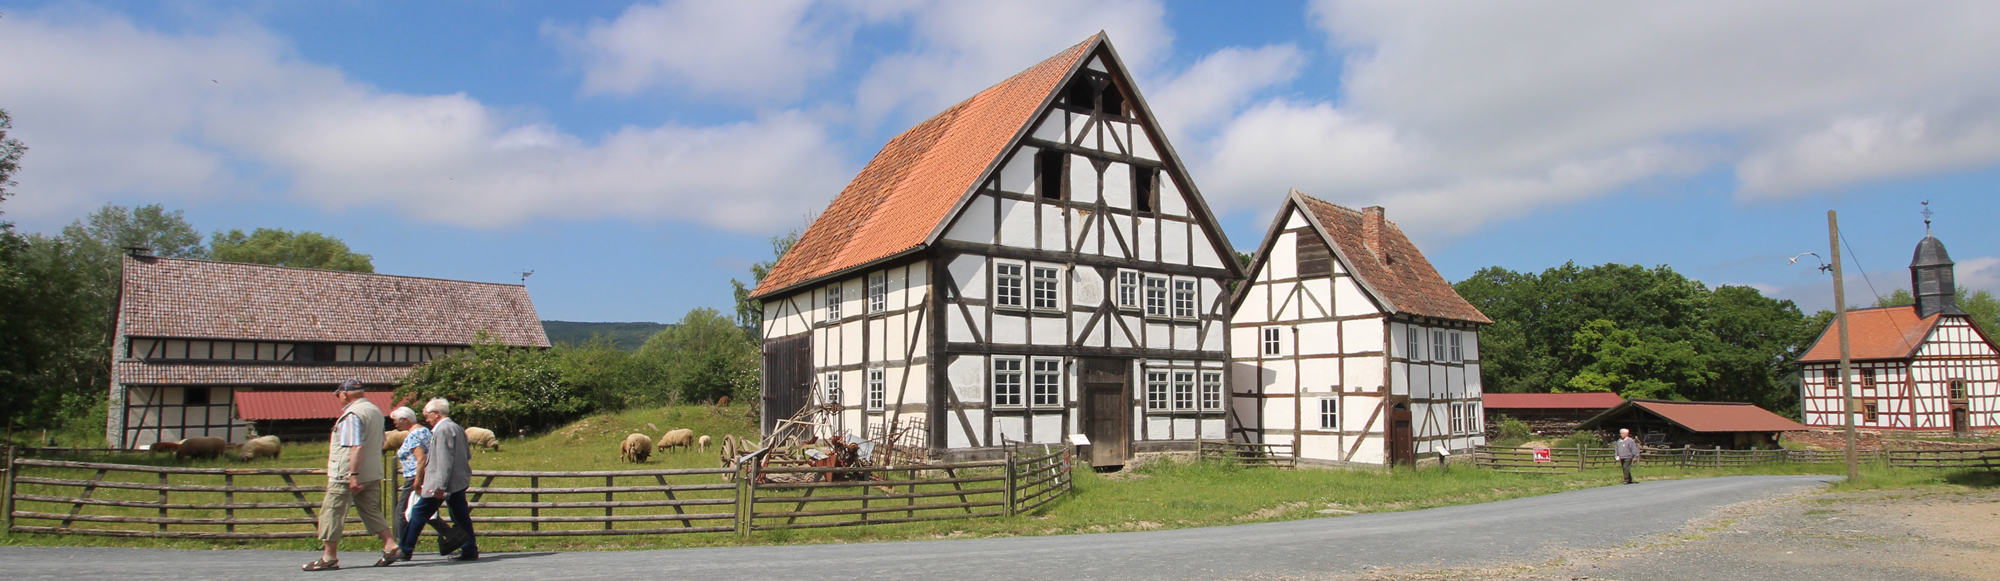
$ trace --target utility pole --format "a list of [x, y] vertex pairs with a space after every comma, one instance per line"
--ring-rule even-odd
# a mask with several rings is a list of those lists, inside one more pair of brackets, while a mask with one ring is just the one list
[[1839, 327], [1840, 351], [1839, 371], [1841, 392], [1843, 396], [1844, 406], [1847, 475], [1850, 482], [1858, 480], [1858, 471], [1855, 412], [1856, 404], [1850, 380], [1851, 369], [1848, 316], [1845, 302], [1837, 214], [1835, 210], [1829, 210], [1828, 215], [1832, 271], [1835, 301], [1836, 320]]

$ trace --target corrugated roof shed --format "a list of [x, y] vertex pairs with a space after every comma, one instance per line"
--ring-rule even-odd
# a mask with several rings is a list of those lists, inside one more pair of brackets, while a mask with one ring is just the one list
[[1588, 393], [1487, 393], [1482, 395], [1482, 404], [1485, 409], [1494, 410], [1517, 409], [1608, 409], [1623, 403], [1624, 399], [1615, 393], [1603, 392], [1592, 392]]
[[1730, 432], [1774, 432], [1807, 430], [1805, 426], [1749, 403], [1725, 402], [1688, 402], [1644, 399], [1634, 399], [1579, 424], [1578, 429], [1616, 428], [1602, 425], [1636, 407], [1689, 431], [1705, 433]]
[[[322, 391], [248, 391], [235, 393], [235, 405], [239, 419], [252, 420], [329, 419], [338, 417], [345, 405], [329, 390]], [[393, 393], [386, 391], [372, 391], [365, 394], [366, 398], [386, 414], [394, 409], [392, 402]]]

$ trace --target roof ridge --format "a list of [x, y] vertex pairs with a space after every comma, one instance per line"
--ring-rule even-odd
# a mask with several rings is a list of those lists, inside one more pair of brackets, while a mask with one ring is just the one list
[[525, 284], [509, 283], [500, 283], [408, 275], [350, 271], [264, 264], [248, 262], [153, 256], [136, 257], [127, 255], [127, 258], [142, 262], [146, 260], [163, 260], [278, 269], [282, 269], [343, 275], [352, 275], [438, 281], [443, 282], [525, 288]]

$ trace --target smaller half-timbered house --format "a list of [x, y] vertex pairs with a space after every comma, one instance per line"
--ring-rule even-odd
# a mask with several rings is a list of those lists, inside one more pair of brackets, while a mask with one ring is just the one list
[[370, 397], [387, 410], [387, 391], [416, 365], [469, 347], [482, 330], [505, 345], [544, 347], [550, 346], [524, 286], [130, 255], [124, 263], [113, 346], [107, 441], [115, 447], [134, 448], [191, 437], [208, 436], [239, 442], [258, 434], [276, 434], [288, 440], [322, 438], [341, 408], [330, 391], [343, 379], [357, 378], [370, 388]]
[[1250, 265], [1251, 278], [1233, 295], [1232, 340], [1234, 439], [1292, 446], [1302, 463], [1345, 464], [1414, 463], [1419, 454], [1465, 451], [1484, 442], [1478, 330], [1492, 321], [1460, 296], [1378, 206], [1354, 210], [1291, 191]]
[[[1962, 433], [2000, 429], [2000, 348], [1955, 304], [1954, 265], [1940, 240], [1928, 235], [1918, 245], [1910, 268], [1916, 304], [1847, 311], [1849, 326], [1850, 388], [1856, 399], [1855, 426], [1867, 429], [1927, 431]], [[1839, 379], [1840, 323], [1835, 321], [1800, 360], [1803, 424], [1813, 427], [1844, 427], [1847, 421], [1842, 412], [1845, 399]]]

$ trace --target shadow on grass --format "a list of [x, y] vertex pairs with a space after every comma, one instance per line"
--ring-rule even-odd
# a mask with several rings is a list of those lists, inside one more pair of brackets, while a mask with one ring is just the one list
[[1944, 481], [1952, 484], [1983, 489], [2000, 487], [2000, 472], [1985, 470], [1963, 470], [1949, 473], [1944, 476]]

